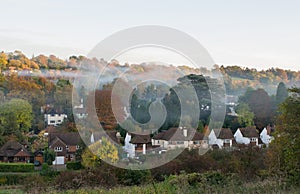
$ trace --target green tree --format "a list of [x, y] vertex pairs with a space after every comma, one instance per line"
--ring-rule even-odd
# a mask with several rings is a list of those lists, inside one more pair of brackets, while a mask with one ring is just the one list
[[0, 125], [1, 125], [6, 129], [5, 134], [9, 135], [11, 134], [18, 135], [19, 133], [28, 132], [31, 127], [32, 122], [33, 118], [32, 111], [32, 107], [28, 102], [28, 101], [20, 99], [13, 99], [7, 102], [6, 102], [0, 106]]
[[270, 170], [284, 176], [294, 184], [300, 185], [300, 124], [300, 88], [294, 88], [289, 91], [293, 94], [289, 97], [281, 104], [280, 109], [281, 114], [278, 116], [276, 124], [276, 132], [275, 139], [270, 145], [269, 158]]
[[253, 118], [254, 120], [254, 113], [250, 111], [250, 109], [248, 105], [249, 104], [243, 103], [242, 103], [237, 106], [237, 108], [238, 120], [239, 124], [243, 127], [252, 126], [254, 125]]
[[277, 88], [276, 97], [276, 102], [278, 105], [284, 101], [288, 96], [288, 91], [284, 83], [282, 82], [280, 82]]
[[52, 163], [55, 159], [55, 152], [51, 149], [46, 149], [44, 152], [44, 160], [48, 165], [52, 165]]

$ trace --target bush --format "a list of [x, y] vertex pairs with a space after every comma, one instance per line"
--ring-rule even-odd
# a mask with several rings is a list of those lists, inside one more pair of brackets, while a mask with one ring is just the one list
[[27, 173], [29, 174], [0, 174], [0, 184], [1, 186], [6, 185], [18, 185], [24, 182], [24, 179], [33, 175], [32, 173]]
[[40, 175], [43, 176], [50, 178], [52, 178], [58, 175], [59, 173], [60, 172], [56, 171], [49, 167], [47, 163], [43, 163], [42, 166], [42, 170], [40, 171]]
[[122, 170], [122, 172], [117, 175], [119, 175], [118, 179], [119, 178], [120, 183], [128, 186], [144, 184], [148, 183], [152, 180], [151, 175], [151, 174], [150, 170]]
[[66, 172], [62, 172], [56, 177], [55, 182], [55, 187], [59, 190], [77, 189], [81, 187], [83, 184], [85, 179], [84, 178], [84, 174], [72, 171], [64, 171]]
[[28, 176], [24, 179], [23, 180], [22, 187], [23, 185], [23, 190], [27, 193], [44, 193], [46, 192], [48, 187], [48, 183], [45, 179], [45, 178], [38, 174], [33, 174], [35, 175]]
[[31, 163], [0, 163], [0, 172], [34, 172], [34, 165]]
[[83, 168], [82, 164], [80, 163], [82, 162], [68, 162], [66, 165], [67, 169], [72, 170], [79, 170]]

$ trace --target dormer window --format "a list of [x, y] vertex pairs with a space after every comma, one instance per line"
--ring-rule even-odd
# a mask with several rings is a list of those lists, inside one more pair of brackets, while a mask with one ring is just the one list
[[70, 149], [69, 148], [67, 144], [66, 146], [66, 150]]
[[81, 147], [79, 145], [76, 145], [76, 150], [77, 150]]

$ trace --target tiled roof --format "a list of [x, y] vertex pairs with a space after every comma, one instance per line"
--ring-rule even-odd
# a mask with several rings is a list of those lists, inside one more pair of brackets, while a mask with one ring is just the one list
[[257, 138], [259, 137], [259, 133], [257, 131], [255, 127], [247, 127], [245, 128], [240, 128], [240, 130], [244, 137], [249, 137], [249, 138], [253, 137], [257, 137]]
[[234, 137], [232, 133], [231, 129], [227, 128], [222, 128], [220, 131], [218, 138], [221, 139], [234, 139]]
[[136, 144], [142, 143], [144, 144], [151, 143], [151, 141], [150, 134], [146, 135], [135, 134], [131, 134], [132, 138], [131, 139], [131, 143]]
[[31, 154], [27, 151], [25, 147], [18, 142], [13, 140], [6, 142], [0, 149], [0, 156], [14, 156], [19, 153], [19, 152], [23, 150], [23, 155], [26, 154], [26, 156], [30, 156]]
[[79, 145], [81, 141], [81, 137], [80, 137], [79, 133], [75, 132], [72, 132], [68, 133], [53, 133], [49, 134], [49, 139], [50, 145], [52, 144], [56, 137], [58, 138], [65, 143], [65, 144], [70, 146], [75, 145]]
[[160, 139], [168, 141], [187, 141], [192, 140], [194, 141], [203, 140], [204, 136], [204, 135], [198, 132], [197, 133], [195, 129], [188, 128], [187, 131], [187, 137], [185, 137], [183, 133], [183, 129], [175, 128], [170, 128], [169, 130], [161, 132], [161, 133], [156, 134], [153, 138], [154, 139], [160, 140]]

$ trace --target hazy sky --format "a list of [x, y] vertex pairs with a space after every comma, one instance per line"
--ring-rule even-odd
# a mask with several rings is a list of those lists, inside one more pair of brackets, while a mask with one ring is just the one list
[[10, 0], [1, 0], [0, 50], [8, 51], [20, 50], [29, 56], [33, 54], [55, 54], [64, 59], [73, 54], [81, 54], [85, 55], [101, 40], [113, 33], [126, 28], [142, 25], [162, 25], [171, 27], [185, 32], [196, 38], [209, 52], [217, 64], [234, 64], [251, 67], [255, 67], [259, 69], [271, 67], [278, 67], [288, 69], [300, 70], [300, 5], [299, 1], [254, 0], [250, 1], [233, 0], [191, 1], [157, 0], [147, 1], [135, 0], [131, 1], [69, 0], [28, 0], [24, 1]]

